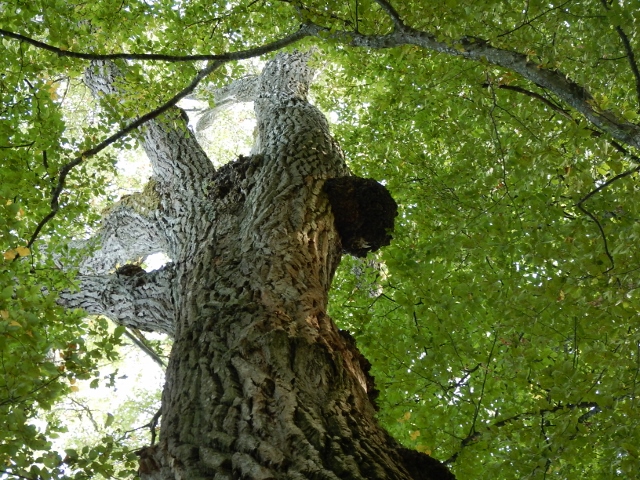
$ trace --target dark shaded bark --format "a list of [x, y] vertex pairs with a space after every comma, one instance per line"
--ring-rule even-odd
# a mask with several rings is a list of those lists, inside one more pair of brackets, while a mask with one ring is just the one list
[[[162, 235], [155, 245], [174, 259], [171, 267], [153, 274], [114, 275], [101, 284], [92, 277], [83, 277], [81, 291], [64, 299], [68, 306], [77, 306], [107, 284], [109, 291], [129, 290], [131, 304], [137, 303], [145, 285], [154, 278], [170, 278], [170, 286], [164, 289], [165, 319], [151, 318], [138, 328], [152, 329], [155, 321], [173, 324], [174, 341], [163, 397], [160, 443], [140, 451], [142, 479], [408, 479], [444, 479], [453, 477], [437, 460], [402, 448], [375, 422], [374, 389], [366, 361], [348, 335], [341, 334], [326, 313], [328, 291], [343, 249], [350, 250], [353, 237], [359, 239], [354, 253], [361, 255], [388, 242], [397, 206], [383, 188], [366, 181], [365, 192], [376, 191], [372, 198], [385, 206], [386, 220], [375, 223], [361, 201], [342, 198], [341, 202], [352, 210], [337, 223], [324, 185], [328, 179], [350, 176], [341, 152], [329, 131], [325, 117], [305, 99], [312, 74], [306, 62], [309, 54], [280, 55], [267, 64], [261, 76], [242, 81], [243, 100], [254, 100], [258, 123], [258, 141], [254, 153], [215, 172], [188, 130], [177, 123], [178, 113], [153, 122], [144, 131], [144, 146], [153, 163], [155, 202], [144, 213]], [[113, 92], [113, 71], [108, 64], [96, 67], [87, 78], [94, 91]], [[116, 245], [117, 228], [108, 229], [118, 208], [107, 217], [100, 241], [105, 245]], [[98, 249], [92, 264], [107, 265], [98, 259], [110, 256]], [[103, 312], [124, 324], [123, 315], [114, 315], [107, 305]], [[328, 187], [335, 199], [343, 179]], [[233, 95], [234, 86], [226, 90], [227, 99]]]

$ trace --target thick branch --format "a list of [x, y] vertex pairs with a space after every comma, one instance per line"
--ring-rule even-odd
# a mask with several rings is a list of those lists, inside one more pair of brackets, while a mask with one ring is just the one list
[[144, 191], [124, 197], [106, 212], [100, 230], [96, 236], [88, 240], [72, 242], [71, 247], [75, 248], [98, 247], [95, 251], [81, 262], [79, 269], [82, 274], [104, 274], [114, 269], [117, 264], [136, 260], [154, 253], [163, 252], [171, 254], [164, 229], [157, 221], [159, 203], [154, 188], [156, 182], [150, 181]]
[[572, 81], [562, 71], [549, 69], [532, 61], [524, 54], [495, 47], [485, 40], [468, 37], [448, 43], [437, 40], [436, 36], [430, 33], [416, 30], [407, 26], [399, 29], [397, 21], [395, 31], [386, 35], [365, 35], [355, 32], [341, 31], [328, 33], [327, 29], [317, 25], [315, 35], [325, 37], [329, 37], [353, 46], [378, 49], [397, 47], [403, 45], [413, 45], [447, 55], [485, 62], [516, 72], [524, 78], [554, 94], [564, 102], [582, 114], [593, 124], [620, 142], [640, 148], [640, 127], [621, 119], [611, 111], [599, 109], [590, 93], [583, 87]]
[[186, 196], [192, 199], [194, 194], [203, 194], [203, 185], [212, 178], [215, 172], [213, 164], [198, 142], [195, 136], [188, 130], [186, 119], [182, 117], [182, 112], [176, 108], [171, 113], [151, 122], [143, 129], [144, 135], [143, 146], [152, 166], [153, 171], [162, 183], [175, 186], [175, 190], [172, 195], [175, 199]]
[[196, 127], [196, 131], [201, 131], [209, 127], [214, 121], [218, 114], [236, 103], [246, 102], [250, 102], [254, 101], [257, 95], [258, 76], [252, 75], [238, 79], [221, 88], [214, 91], [214, 95], [215, 107], [206, 111], [198, 121]]
[[[176, 197], [190, 188], [185, 190], [197, 180], [202, 180], [212, 176], [214, 169], [211, 162], [187, 127], [187, 120], [183, 116], [181, 110], [172, 107], [161, 117], [151, 120], [143, 130], [144, 136], [144, 148], [152, 164], [153, 171], [161, 183], [178, 184], [181, 188], [175, 190]], [[91, 67], [85, 71], [85, 83], [96, 98], [106, 95], [127, 95], [124, 89], [124, 77], [118, 67], [111, 61], [92, 62]]]
[[38, 237], [43, 227], [58, 213], [60, 206], [59, 199], [64, 189], [67, 177], [71, 170], [89, 158], [95, 155], [117, 141], [123, 138], [131, 132], [141, 126], [165, 112], [177, 104], [177, 102], [194, 91], [198, 84], [208, 75], [223, 64], [225, 62], [215, 62], [210, 64], [199, 72], [191, 83], [185, 88], [161, 106], [132, 122], [97, 145], [83, 152], [77, 157], [62, 167], [60, 171], [57, 186], [52, 190], [51, 211], [38, 224], [27, 245], [29, 249]]
[[119, 324], [141, 330], [161, 332], [173, 336], [174, 332], [175, 315], [172, 302], [172, 283], [174, 275], [174, 266], [170, 264], [158, 270], [148, 273], [141, 271], [137, 272], [130, 276], [118, 273], [99, 276], [79, 276], [80, 288], [77, 292], [64, 291], [60, 294], [59, 303], [66, 308], [80, 308], [91, 314], [103, 315], [108, 317]]

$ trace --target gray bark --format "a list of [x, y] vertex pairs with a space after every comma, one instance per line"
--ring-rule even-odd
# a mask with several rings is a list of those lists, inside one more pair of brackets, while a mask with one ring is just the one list
[[123, 259], [136, 260], [154, 253], [167, 251], [168, 247], [163, 229], [157, 219], [160, 215], [159, 208], [159, 199], [155, 190], [156, 186], [155, 182], [149, 182], [144, 191], [124, 197], [105, 212], [100, 231], [91, 239], [72, 242], [71, 247], [91, 250], [98, 248], [83, 259], [79, 267], [81, 272], [87, 274], [104, 274], [112, 271]]
[[142, 271], [129, 275], [117, 272], [110, 275], [82, 275], [78, 277], [80, 285], [78, 291], [65, 291], [60, 293], [60, 303], [68, 308], [80, 308], [91, 314], [107, 316], [119, 324], [129, 327], [147, 331], [157, 331], [173, 336], [174, 332], [174, 314], [172, 300], [174, 269], [171, 264], [150, 273]]
[[[376, 424], [371, 396], [374, 392], [366, 360], [359, 354], [351, 338], [340, 333], [326, 313], [328, 291], [344, 247], [334, 221], [329, 195], [322, 189], [327, 179], [350, 174], [322, 113], [305, 99], [312, 76], [305, 53], [276, 56], [241, 98], [255, 101], [260, 143], [255, 155], [233, 162], [215, 172], [188, 130], [176, 123], [176, 116], [155, 121], [144, 130], [144, 147], [152, 161], [157, 203], [144, 214], [160, 237], [157, 242], [174, 261], [173, 266], [153, 274], [136, 273], [130, 277], [82, 277], [81, 292], [66, 297], [67, 306], [79, 306], [98, 291], [110, 294], [91, 305], [120, 323], [137, 321], [140, 311], [149, 318], [137, 328], [173, 328], [174, 340], [163, 396], [160, 442], [140, 451], [140, 473], [142, 479], [408, 479], [454, 478], [431, 457], [401, 448]], [[101, 65], [89, 74], [89, 84], [112, 92], [113, 70]], [[349, 232], [359, 236], [357, 255], [388, 242], [384, 226], [380, 226], [382, 241], [370, 242], [369, 233]], [[115, 233], [102, 233], [102, 250], [109, 246], [119, 228], [110, 229]], [[344, 201], [363, 225], [366, 221], [356, 215], [358, 202]], [[105, 221], [105, 232], [109, 229], [117, 207]], [[395, 216], [395, 202], [387, 200], [391, 213]], [[109, 257], [99, 249], [93, 257]], [[119, 302], [125, 307], [115, 311], [113, 302]]]

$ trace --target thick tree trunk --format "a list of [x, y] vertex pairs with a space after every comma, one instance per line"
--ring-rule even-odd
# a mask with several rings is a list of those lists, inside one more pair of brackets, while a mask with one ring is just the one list
[[[135, 292], [127, 297], [132, 306], [142, 298], [149, 303], [150, 291], [156, 306], [168, 301], [173, 330], [146, 310], [145, 324], [136, 327], [174, 332], [174, 341], [163, 397], [160, 443], [141, 451], [140, 473], [143, 479], [360, 479], [453, 478], [438, 462], [424, 455], [402, 449], [376, 424], [371, 396], [374, 392], [367, 365], [348, 335], [342, 334], [326, 314], [328, 289], [344, 248], [360, 256], [388, 241], [387, 222], [368, 222], [366, 215], [380, 217], [380, 209], [372, 213], [361, 205], [374, 203], [395, 217], [395, 205], [386, 193], [368, 187], [360, 190], [347, 181], [323, 190], [326, 179], [349, 176], [341, 151], [329, 133], [325, 117], [305, 99], [312, 74], [306, 63], [308, 54], [280, 55], [267, 64], [261, 76], [241, 82], [242, 91], [254, 99], [260, 137], [255, 154], [214, 171], [187, 130], [170, 126], [171, 118], [151, 124], [145, 131], [145, 147], [153, 162], [156, 205], [138, 216], [137, 225], [153, 224], [152, 231], [164, 233], [154, 243], [175, 261], [163, 272], [106, 280], [103, 285]], [[65, 296], [68, 306], [88, 305], [100, 283], [87, 275], [80, 292]], [[89, 75], [89, 85], [109, 92], [108, 69], [102, 66]], [[366, 190], [366, 200], [341, 199], [335, 203], [336, 189], [348, 192], [347, 198]], [[98, 251], [86, 266], [114, 263]], [[341, 221], [335, 223], [331, 205], [339, 205]], [[115, 249], [113, 234], [99, 240]], [[118, 321], [127, 323], [126, 315], [112, 315]], [[154, 286], [170, 280], [171, 287]], [[130, 254], [136, 248], [119, 246]], [[108, 305], [101, 311], [110, 316]], [[150, 254], [148, 244], [140, 248]]]

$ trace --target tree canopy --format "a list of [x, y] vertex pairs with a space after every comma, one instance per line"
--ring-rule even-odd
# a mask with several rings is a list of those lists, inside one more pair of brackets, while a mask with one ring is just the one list
[[[640, 238], [638, 176], [640, 169], [640, 73], [636, 59], [640, 12], [631, 1], [495, 2], [349, 1], [98, 1], [87, 3], [45, 0], [38, 2], [8, 1], [0, 5], [0, 53], [5, 70], [0, 77], [0, 246], [4, 257], [0, 262], [0, 466], [12, 478], [56, 478], [60, 475], [118, 474], [122, 457], [112, 439], [63, 460], [49, 443], [59, 430], [55, 422], [40, 428], [32, 420], [73, 389], [76, 380], [93, 378], [98, 360], [112, 357], [125, 329], [110, 330], [105, 321], [62, 310], [56, 303], [57, 292], [73, 287], [73, 273], [58, 267], [71, 239], [85, 237], [100, 219], [99, 208], [114, 200], [111, 189], [117, 152], [135, 145], [136, 127], [193, 93], [215, 105], [212, 91], [247, 73], [248, 65], [238, 60], [268, 56], [281, 49], [318, 49], [315, 66], [321, 71], [312, 96], [329, 118], [353, 173], [385, 183], [400, 207], [392, 245], [365, 259], [344, 258], [333, 287], [330, 314], [356, 338], [376, 377], [380, 421], [402, 443], [446, 462], [458, 478], [628, 478], [640, 468], [640, 428], [636, 392], [640, 370], [640, 256], [636, 246]], [[82, 79], [90, 60], [128, 61], [126, 96], [103, 98], [95, 109]]]

